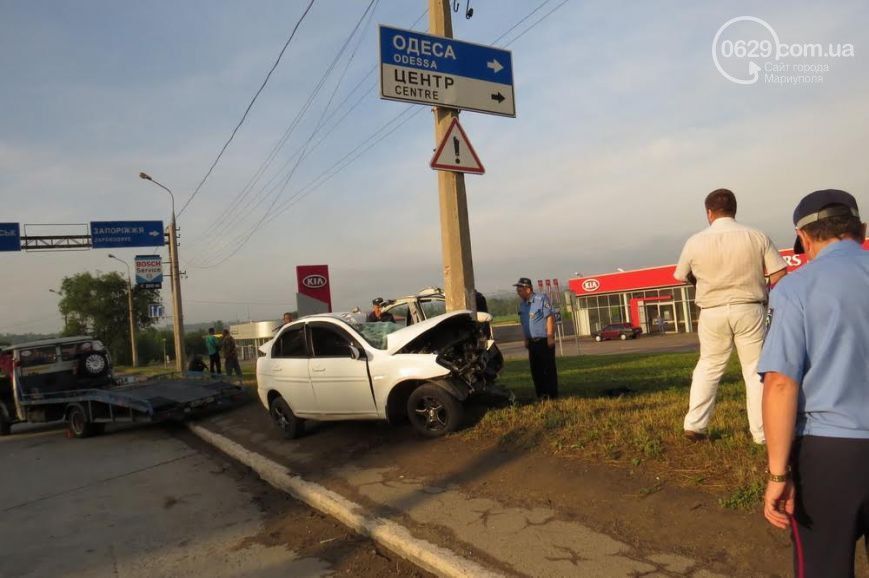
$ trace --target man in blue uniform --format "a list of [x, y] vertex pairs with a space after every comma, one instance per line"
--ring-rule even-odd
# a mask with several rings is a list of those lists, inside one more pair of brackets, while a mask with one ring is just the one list
[[524, 336], [526, 349], [528, 349], [531, 373], [538, 399], [556, 399], [558, 395], [557, 371], [555, 360], [555, 317], [550, 303], [546, 295], [534, 293], [530, 279], [522, 276], [514, 286], [520, 301], [518, 313]]
[[792, 216], [798, 234], [794, 253], [806, 253], [812, 261], [781, 281], [772, 292], [768, 317], [769, 328], [758, 368], [763, 380], [763, 420], [768, 449], [768, 482], [764, 502], [764, 515], [772, 525], [785, 529], [790, 526], [793, 532], [795, 575], [809, 577], [854, 576], [855, 543], [869, 532], [869, 321], [869, 253], [861, 248], [867, 225], [860, 220], [856, 199], [842, 190], [819, 190], [804, 197]]

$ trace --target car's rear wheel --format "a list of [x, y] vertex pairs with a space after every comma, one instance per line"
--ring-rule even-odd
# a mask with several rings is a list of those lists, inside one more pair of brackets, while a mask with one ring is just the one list
[[0, 436], [7, 436], [11, 434], [11, 423], [6, 417], [2, 407], [0, 407]]
[[627, 334], [622, 333], [621, 335], [620, 333], [620, 339], [623, 341], [627, 340], [628, 337]]
[[421, 435], [432, 438], [439, 437], [457, 430], [461, 424], [463, 416], [463, 407], [460, 401], [435, 384], [428, 383], [420, 386], [411, 393], [408, 400], [407, 412], [412, 425]]
[[108, 359], [101, 353], [92, 352], [83, 356], [80, 361], [80, 374], [86, 375], [88, 377], [99, 377], [107, 373], [109, 366]]
[[102, 424], [93, 424], [82, 407], [78, 405], [74, 405], [68, 410], [67, 415], [68, 428], [73, 436], [80, 439], [90, 437], [102, 433], [103, 429]]
[[285, 438], [290, 439], [294, 439], [300, 436], [304, 430], [304, 420], [296, 417], [287, 403], [282, 397], [275, 397], [270, 404], [270, 414], [274, 422]]
[[600, 335], [596, 335], [594, 338], [596, 342], [601, 342], [602, 340], [602, 336]]

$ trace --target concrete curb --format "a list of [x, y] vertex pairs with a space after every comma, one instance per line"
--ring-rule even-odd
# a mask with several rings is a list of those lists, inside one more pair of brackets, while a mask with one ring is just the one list
[[389, 520], [370, 516], [361, 506], [318, 484], [306, 481], [293, 473], [287, 468], [221, 435], [195, 424], [188, 424], [188, 428], [200, 438], [236, 460], [251, 468], [265, 481], [275, 488], [288, 493], [301, 501], [325, 514], [333, 517], [359, 534], [369, 537], [393, 552], [418, 566], [439, 576], [460, 578], [494, 578], [502, 575], [467, 559], [461, 557], [449, 550], [412, 536], [407, 528]]

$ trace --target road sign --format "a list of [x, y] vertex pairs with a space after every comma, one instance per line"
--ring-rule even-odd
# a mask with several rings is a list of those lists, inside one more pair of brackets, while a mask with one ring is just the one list
[[163, 235], [164, 230], [162, 221], [99, 221], [90, 223], [92, 247], [96, 249], [103, 248], [113, 248], [158, 246], [164, 244]]
[[0, 223], [0, 251], [21, 251], [20, 231], [20, 227], [18, 223]]
[[380, 26], [380, 38], [381, 98], [415, 103], [449, 107], [499, 115], [515, 117], [515, 108], [511, 51], [385, 26]]
[[162, 288], [163, 271], [162, 270], [162, 258], [158, 255], [137, 255], [135, 258], [136, 280], [137, 286], [146, 289], [158, 289]]
[[148, 313], [150, 318], [162, 318], [164, 313], [164, 308], [162, 304], [156, 303], [150, 303], [149, 306]]
[[483, 174], [485, 170], [464, 131], [456, 116], [451, 124], [443, 139], [436, 150], [430, 164], [433, 169], [478, 174]]

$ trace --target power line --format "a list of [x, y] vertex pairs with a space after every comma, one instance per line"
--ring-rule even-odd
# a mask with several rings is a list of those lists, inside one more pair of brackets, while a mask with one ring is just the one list
[[187, 207], [197, 195], [206, 181], [213, 171], [236, 134], [246, 119], [255, 102], [265, 87], [300, 26], [313, 6], [315, 0], [310, 0], [308, 5], [294, 26], [290, 35], [263, 81], [251, 100], [238, 123], [233, 130], [230, 136], [223, 146], [206, 173], [191, 195], [181, 208], [177, 215], [179, 217], [183, 214]]
[[[304, 116], [309, 110], [356, 34], [367, 17], [369, 21], [373, 16], [375, 7], [379, 0], [371, 0], [367, 7], [316, 85], [303, 106], [260, 167], [242, 191], [230, 204], [217, 220], [202, 233], [203, 237], [218, 234], [233, 221], [242, 221], [254, 213], [259, 206], [274, 192], [276, 187], [266, 190], [284, 170], [297, 155], [301, 155], [289, 173], [287, 180], [292, 176], [304, 156], [305, 148], [324, 122], [324, 116], [328, 112], [363, 38], [360, 34], [358, 40], [319, 120], [313, 133], [299, 149], [291, 155], [275, 175], [261, 187], [248, 204], [238, 214], [238, 209], [253, 190], [253, 186], [259, 181], [298, 126]], [[213, 247], [206, 247], [206, 251], [214, 251]]]
[[[227, 247], [235, 245], [231, 252], [214, 263], [193, 268], [214, 268], [225, 262], [240, 251], [262, 224], [267, 224], [296, 203], [310, 194], [346, 168], [361, 156], [425, 109], [420, 108], [387, 131], [384, 130], [415, 106], [409, 104], [408, 107], [394, 117], [321, 174], [299, 190], [270, 214], [268, 213], [253, 227], [248, 232], [240, 234], [227, 243]], [[504, 45], [510, 46], [566, 4], [570, 0], [563, 0]], [[502, 39], [525, 22], [552, 0], [543, 0], [536, 8], [527, 14], [509, 29], [498, 37], [491, 43], [493, 44]], [[379, 132], [384, 132], [378, 137]]]

